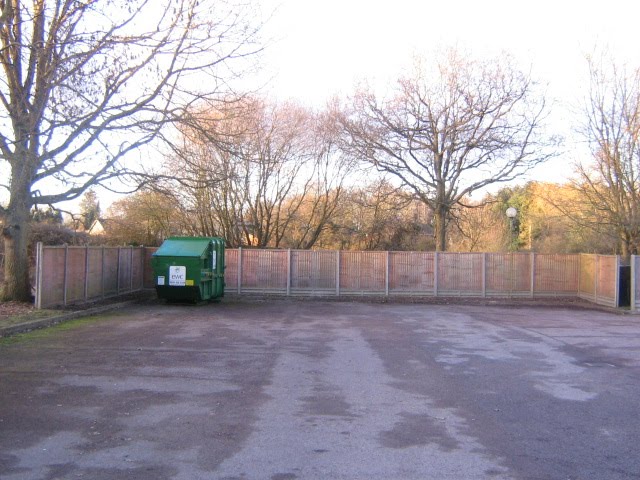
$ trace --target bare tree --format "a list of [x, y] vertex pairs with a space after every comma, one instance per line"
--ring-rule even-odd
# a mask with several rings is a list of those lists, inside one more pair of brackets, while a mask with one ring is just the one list
[[219, 91], [223, 80], [231, 74], [226, 61], [251, 55], [256, 32], [248, 22], [250, 10], [230, 3], [201, 0], [154, 1], [148, 0], [34, 0], [30, 2], [15, 0], [0, 0], [2, 14], [0, 21], [0, 167], [9, 172], [3, 184], [9, 195], [8, 204], [1, 210], [6, 258], [4, 298], [28, 300], [29, 294], [27, 247], [29, 209], [36, 204], [45, 205], [76, 198], [91, 186], [126, 173], [123, 163], [130, 153], [154, 140], [165, 125], [180, 116], [183, 110], [177, 106]]
[[637, 254], [640, 246], [640, 69], [630, 69], [617, 65], [611, 60], [596, 60], [589, 58], [590, 90], [584, 105], [585, 120], [580, 131], [591, 147], [593, 161], [578, 165], [578, 178], [573, 187], [580, 193], [583, 204], [580, 210], [594, 212], [588, 219], [583, 214], [577, 219], [583, 223], [587, 221], [590, 227], [615, 237], [619, 244], [622, 255]]
[[290, 248], [309, 249], [314, 247], [335, 218], [338, 209], [345, 196], [345, 181], [351, 172], [354, 166], [351, 159], [342, 155], [335, 144], [339, 134], [334, 114], [328, 111], [314, 115], [313, 119], [312, 142], [311, 146], [313, 155], [310, 181], [307, 188], [289, 201], [294, 208], [294, 214], [288, 223], [285, 235], [286, 243]]
[[180, 234], [181, 220], [174, 197], [151, 190], [141, 190], [132, 195], [128, 196], [113, 203], [109, 208], [107, 212], [106, 228], [103, 237], [111, 243], [119, 245], [126, 244], [133, 244], [149, 246], [159, 246], [165, 238], [171, 235]]
[[457, 207], [451, 210], [451, 216], [457, 231], [456, 239], [453, 241], [455, 250], [472, 252], [477, 251], [483, 251], [500, 250], [504, 243], [504, 212], [500, 211], [497, 213], [494, 205], [488, 202], [486, 198], [478, 202], [473, 202], [469, 199], [465, 199], [465, 207]]
[[219, 144], [214, 139], [218, 137], [214, 131], [221, 128], [229, 129], [238, 127], [239, 135], [244, 133], [245, 127], [240, 120], [235, 123], [228, 109], [224, 115], [211, 107], [209, 113], [199, 112], [195, 115], [191, 114], [180, 124], [178, 139], [171, 142], [171, 152], [166, 161], [167, 172], [154, 184], [154, 188], [169, 198], [179, 211], [183, 231], [188, 234], [224, 237], [231, 246], [242, 245], [242, 235], [238, 229], [236, 220], [241, 217], [242, 191], [235, 183], [239, 178], [235, 171], [235, 161], [231, 153], [232, 146]]
[[450, 210], [473, 192], [493, 183], [510, 181], [553, 155], [547, 148], [550, 142], [540, 134], [546, 111], [543, 98], [536, 95], [535, 85], [529, 77], [512, 66], [507, 58], [484, 63], [463, 58], [456, 51], [451, 51], [430, 70], [419, 64], [412, 76], [399, 79], [394, 95], [390, 98], [381, 98], [369, 89], [363, 89], [353, 99], [351, 107], [342, 118], [345, 135], [345, 148], [359, 158], [395, 176], [434, 212], [436, 244], [438, 250], [446, 250], [446, 228]]
[[200, 235], [222, 235], [230, 246], [249, 245], [259, 247], [280, 247], [286, 238], [290, 245], [309, 247], [316, 242], [340, 199], [344, 178], [349, 171], [347, 166], [335, 153], [335, 126], [329, 114], [313, 112], [292, 103], [276, 104], [262, 99], [246, 98], [236, 104], [222, 103], [210, 107], [205, 114], [196, 113], [184, 127], [181, 146], [175, 145], [174, 162], [171, 176], [184, 193], [182, 204], [192, 215], [194, 227]]
[[319, 242], [322, 247], [329, 248], [363, 250], [413, 250], [433, 247], [429, 212], [426, 212], [423, 204], [414, 200], [409, 192], [405, 192], [383, 177], [366, 183], [361, 182], [346, 189]]

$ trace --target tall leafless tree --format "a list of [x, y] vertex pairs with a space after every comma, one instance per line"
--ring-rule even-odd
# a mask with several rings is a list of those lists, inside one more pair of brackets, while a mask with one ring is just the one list
[[590, 82], [589, 93], [584, 105], [585, 120], [580, 131], [591, 147], [592, 160], [578, 165], [578, 178], [574, 185], [584, 203], [580, 210], [594, 212], [588, 219], [583, 214], [578, 219], [581, 223], [588, 222], [590, 226], [617, 239], [622, 255], [637, 254], [640, 246], [640, 68], [630, 69], [604, 58], [599, 59], [589, 58]]
[[452, 208], [473, 192], [494, 183], [511, 181], [536, 165], [550, 158], [553, 153], [547, 148], [551, 142], [542, 136], [542, 125], [546, 115], [544, 98], [537, 94], [534, 82], [510, 63], [507, 57], [487, 63], [465, 58], [455, 51], [450, 51], [430, 68], [418, 63], [413, 75], [400, 79], [391, 98], [382, 98], [370, 89], [363, 89], [354, 97], [350, 107], [342, 117], [346, 149], [359, 158], [396, 177], [433, 211], [437, 250], [445, 250], [447, 221]]
[[178, 183], [184, 194], [181, 204], [193, 214], [195, 230], [201, 235], [223, 235], [230, 246], [249, 245], [260, 247], [280, 247], [286, 237], [291, 245], [292, 229], [297, 229], [294, 245], [309, 247], [313, 245], [326, 225], [340, 198], [343, 180], [349, 169], [334, 153], [336, 129], [330, 114], [316, 113], [293, 103], [277, 104], [266, 100], [248, 97], [237, 103], [222, 103], [210, 107], [205, 114], [196, 113], [182, 129], [182, 144], [174, 143], [172, 179], [171, 183]]
[[[451, 213], [451, 219], [455, 227], [456, 237], [452, 243], [452, 248], [455, 250], [468, 252], [481, 251], [488, 251], [495, 249], [495, 244], [502, 240], [500, 243], [504, 243], [505, 218], [504, 211], [500, 210], [496, 212], [495, 204], [488, 203], [486, 198], [475, 203], [469, 199], [464, 200], [465, 207], [458, 207], [453, 209]], [[490, 245], [492, 240], [494, 245]], [[499, 246], [504, 248], [504, 244]]]
[[285, 233], [287, 247], [301, 249], [311, 249], [317, 244], [337, 215], [340, 206], [346, 195], [345, 182], [353, 171], [354, 163], [351, 159], [341, 154], [336, 142], [339, 136], [338, 127], [333, 109], [316, 114], [313, 118], [312, 141], [311, 145], [313, 158], [312, 167], [309, 171], [311, 175], [308, 187], [297, 196], [290, 199], [289, 203], [294, 207], [293, 215], [288, 224]]
[[30, 207], [77, 198], [89, 187], [127, 173], [124, 163], [129, 154], [154, 140], [165, 125], [181, 116], [182, 108], [193, 100], [219, 92], [222, 84], [232, 73], [227, 62], [256, 52], [256, 29], [250, 25], [250, 6], [221, 1], [195, 0], [160, 1], [152, 0], [32, 0], [0, 0], [0, 168], [9, 174], [3, 176], [2, 186], [8, 193], [8, 203], [1, 209], [6, 260], [3, 298], [24, 300], [29, 297], [27, 246]]

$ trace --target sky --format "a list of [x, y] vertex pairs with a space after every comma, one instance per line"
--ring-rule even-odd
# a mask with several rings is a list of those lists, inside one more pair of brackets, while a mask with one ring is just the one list
[[[282, 99], [294, 99], [308, 105], [320, 107], [334, 95], [347, 96], [359, 81], [366, 80], [380, 88], [391, 86], [405, 68], [409, 68], [414, 57], [423, 56], [427, 58], [439, 49], [454, 47], [478, 57], [495, 57], [507, 52], [513, 56], [523, 70], [530, 71], [533, 78], [545, 85], [547, 98], [553, 101], [550, 122], [553, 133], [566, 137], [564, 152], [549, 164], [535, 170], [524, 180], [563, 181], [571, 176], [574, 162], [588, 153], [584, 145], [573, 134], [579, 103], [585, 94], [587, 66], [585, 56], [597, 48], [607, 48], [615, 57], [634, 66], [640, 66], [640, 43], [637, 33], [640, 5], [637, 0], [610, 0], [604, 2], [564, 0], [527, 2], [512, 0], [439, 0], [252, 0], [257, 6], [257, 16], [266, 19], [262, 34], [267, 45], [261, 60], [262, 70], [258, 79], [247, 80], [261, 86], [266, 94]], [[118, 197], [98, 189], [103, 210]]]
[[355, 81], [364, 78], [394, 78], [415, 54], [428, 54], [438, 47], [457, 46], [479, 55], [494, 55], [506, 51], [514, 55], [526, 67], [531, 66], [535, 75], [550, 82], [555, 94], [570, 95], [585, 67], [584, 58], [596, 45], [607, 46], [619, 56], [632, 60], [640, 58], [637, 30], [640, 13], [640, 2], [615, 0], [603, 2], [565, 0], [525, 2], [499, 0], [463, 1], [397, 0], [387, 1], [365, 0], [261, 0], [263, 15], [274, 12], [265, 27], [265, 38], [272, 38], [265, 55], [263, 66], [274, 74], [272, 88], [274, 92], [317, 103], [332, 93], [349, 93]]
[[551, 124], [554, 132], [566, 138], [565, 150], [550, 169], [548, 165], [533, 172], [530, 179], [560, 181], [571, 175], [573, 162], [586, 152], [573, 133], [577, 110], [585, 94], [587, 67], [585, 56], [599, 48], [607, 48], [615, 58], [633, 65], [640, 65], [640, 42], [638, 36], [638, 20], [640, 16], [640, 2], [633, 0], [611, 0], [604, 2], [563, 0], [527, 2], [512, 0], [455, 1], [407, 0], [261, 0], [263, 14], [274, 12], [265, 27], [265, 38], [272, 38], [263, 58], [264, 73], [272, 80], [266, 91], [278, 98], [292, 98], [318, 107], [333, 95], [349, 95], [358, 81], [366, 79], [378, 86], [390, 85], [416, 56], [428, 56], [438, 49], [456, 47], [479, 57], [495, 57], [506, 51], [514, 56], [519, 65], [545, 86], [547, 98], [553, 101]]

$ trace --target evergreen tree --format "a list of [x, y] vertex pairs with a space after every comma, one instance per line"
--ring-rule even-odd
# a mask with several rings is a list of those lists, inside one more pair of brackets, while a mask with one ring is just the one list
[[100, 216], [100, 207], [97, 195], [94, 190], [89, 190], [84, 194], [80, 204], [80, 211], [82, 218], [82, 224], [85, 230], [89, 230], [92, 225]]

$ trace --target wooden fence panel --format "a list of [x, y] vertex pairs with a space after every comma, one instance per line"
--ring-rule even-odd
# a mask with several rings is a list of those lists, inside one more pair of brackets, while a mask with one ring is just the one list
[[341, 293], [350, 294], [367, 294], [380, 293], [384, 294], [386, 290], [386, 282], [387, 256], [386, 252], [350, 251], [342, 251], [340, 254], [340, 288]]
[[482, 296], [483, 291], [482, 267], [484, 254], [480, 253], [451, 253], [447, 252], [438, 254], [438, 264], [437, 295], [461, 295]]
[[596, 292], [596, 255], [581, 254], [580, 257], [579, 291], [579, 295], [584, 298], [595, 300]]
[[[227, 292], [248, 293], [268, 293], [298, 295], [335, 295], [374, 294], [412, 295], [525, 296], [575, 295], [605, 305], [616, 305], [617, 298], [619, 258], [615, 256], [589, 255], [552, 255], [521, 253], [505, 254], [497, 253], [374, 252], [228, 249], [226, 253], [225, 283]], [[39, 247], [37, 304], [42, 307], [82, 301], [154, 286], [150, 257], [156, 248], [104, 247]], [[640, 282], [633, 278], [632, 301], [636, 309], [640, 293]], [[640, 260], [634, 256], [632, 263], [635, 275], [640, 276]]]
[[617, 297], [619, 269], [619, 257], [610, 255], [581, 254], [580, 257], [580, 286], [579, 297], [591, 301], [598, 304], [609, 306], [617, 306]]
[[[40, 308], [77, 303], [113, 295], [139, 290], [143, 288], [144, 269], [146, 268], [146, 251], [142, 248], [127, 247], [123, 248], [111, 247], [70, 247], [44, 246], [38, 244], [36, 295], [36, 305]], [[119, 258], [117, 250], [122, 251]]]
[[130, 248], [118, 248], [118, 259], [119, 263], [117, 285], [117, 293], [127, 292], [131, 290], [130, 283], [132, 272], [132, 264], [131, 259], [132, 251], [132, 247]]
[[493, 295], [520, 296], [531, 295], [531, 255], [527, 253], [488, 253], [486, 256], [486, 289], [487, 295]]
[[288, 263], [288, 255], [286, 250], [264, 250], [242, 249], [241, 284], [242, 291], [249, 291], [267, 293], [286, 293], [287, 287]]
[[155, 280], [151, 261], [153, 253], [155, 253], [158, 249], [158, 247], [144, 247], [144, 261], [143, 282], [144, 288], [155, 288]]
[[535, 254], [534, 273], [534, 293], [540, 295], [577, 295], [580, 283], [580, 255]]
[[431, 252], [389, 252], [389, 292], [395, 294], [408, 294], [433, 295], [434, 291], [434, 260], [435, 254]]
[[116, 295], [118, 291], [118, 248], [109, 247], [105, 247], [104, 252], [105, 259], [104, 276], [104, 295], [107, 296]]
[[85, 289], [84, 287], [86, 278], [85, 275], [87, 249], [84, 247], [68, 247], [66, 252], [67, 256], [66, 265], [66, 303], [76, 303], [85, 300]]
[[618, 268], [619, 263], [617, 256], [598, 256], [597, 271], [598, 278], [597, 281], [597, 296], [596, 303], [611, 306], [617, 306], [617, 292], [618, 282], [617, 284]]
[[337, 278], [336, 271], [338, 262], [336, 251], [313, 251], [293, 250], [290, 257], [291, 267], [290, 294], [336, 294]]
[[144, 250], [140, 248], [133, 248], [131, 258], [132, 259], [131, 272], [131, 281], [130, 283], [133, 291], [139, 290], [144, 288]]
[[43, 308], [47, 306], [58, 305], [64, 303], [64, 289], [65, 251], [65, 247], [46, 247], [42, 249], [42, 257], [40, 261], [40, 267], [41, 271], [40, 275], [41, 279], [40, 285], [38, 285], [39, 307]]
[[[248, 292], [266, 292], [295, 294], [376, 294], [500, 296], [572, 296], [589, 286], [591, 256], [518, 253], [484, 253], [376, 252], [273, 250], [242, 250], [242, 290]], [[237, 292], [238, 268], [237, 264], [238, 250], [228, 249], [227, 254], [226, 275], [227, 291]], [[612, 270], [604, 265], [600, 281], [609, 284], [608, 293], [600, 289], [604, 302], [615, 288]], [[435, 276], [436, 263], [439, 275]]]
[[103, 263], [103, 254], [102, 247], [89, 247], [87, 251], [88, 257], [88, 266], [87, 270], [88, 274], [87, 279], [87, 298], [96, 298], [102, 296], [103, 284], [103, 277], [102, 273]]
[[225, 249], [225, 269], [224, 273], [225, 287], [225, 291], [229, 291], [238, 292], [238, 259], [239, 253], [238, 249]]

